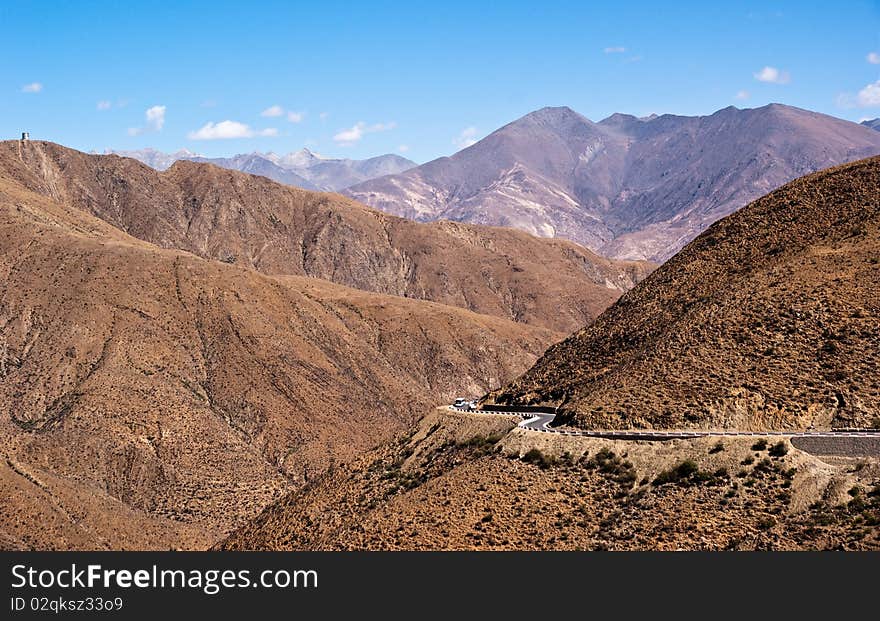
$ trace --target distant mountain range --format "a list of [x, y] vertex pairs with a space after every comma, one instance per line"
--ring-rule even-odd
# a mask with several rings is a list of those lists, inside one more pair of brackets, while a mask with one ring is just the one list
[[875, 130], [880, 131], [880, 118], [874, 118], [876, 119], [863, 121], [861, 124]]
[[326, 158], [305, 148], [298, 151], [282, 155], [256, 152], [236, 155], [228, 158], [209, 158], [185, 149], [174, 153], [166, 153], [149, 148], [135, 151], [107, 151], [115, 154], [136, 159], [160, 171], [166, 170], [177, 160], [186, 160], [213, 164], [225, 168], [264, 176], [278, 182], [311, 190], [336, 191], [385, 175], [401, 173], [416, 166], [415, 162], [394, 154], [388, 154], [362, 160]]
[[544, 108], [520, 118], [452, 156], [440, 158], [400, 174], [374, 179], [348, 188], [344, 193], [375, 208], [420, 221], [443, 219], [515, 227], [537, 235], [565, 237], [614, 258], [666, 260], [713, 222], [795, 178], [825, 168], [880, 153], [880, 134], [862, 125], [778, 103], [754, 109], [726, 108], [702, 118], [671, 115], [643, 117], [615, 114], [596, 124], [567, 107]]

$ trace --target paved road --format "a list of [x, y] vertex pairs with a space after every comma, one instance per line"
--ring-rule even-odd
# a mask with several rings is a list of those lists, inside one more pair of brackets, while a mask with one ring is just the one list
[[[880, 430], [856, 428], [827, 431], [746, 431], [724, 430], [581, 430], [562, 428], [555, 428], [550, 426], [555, 418], [555, 414], [524, 412], [512, 409], [508, 411], [487, 411], [486, 414], [498, 414], [519, 416], [524, 419], [518, 426], [531, 431], [576, 436], [631, 440], [663, 440], [721, 436], [760, 436], [765, 437], [774, 436], [797, 437], [880, 437]], [[466, 409], [449, 406], [452, 410], [467, 411]]]

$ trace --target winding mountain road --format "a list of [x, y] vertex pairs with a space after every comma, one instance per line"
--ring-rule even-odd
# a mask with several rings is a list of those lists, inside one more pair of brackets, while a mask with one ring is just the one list
[[768, 436], [833, 438], [848, 437], [873, 437], [880, 438], [880, 429], [854, 428], [847, 428], [836, 430], [812, 431], [747, 431], [725, 430], [577, 430], [550, 427], [556, 416], [552, 413], [522, 411], [517, 409], [484, 411], [480, 410], [471, 410], [449, 406], [452, 410], [491, 414], [514, 415], [524, 419], [517, 425], [521, 428], [537, 432], [576, 436], [626, 440], [644, 440], [651, 441], [722, 436]]

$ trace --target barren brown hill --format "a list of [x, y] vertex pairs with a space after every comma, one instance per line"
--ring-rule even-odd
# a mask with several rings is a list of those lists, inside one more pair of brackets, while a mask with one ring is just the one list
[[[156, 548], [205, 546], [276, 498], [335, 463], [341, 463], [404, 429], [430, 406], [458, 394], [486, 390], [526, 369], [558, 333], [430, 302], [363, 292], [313, 278], [267, 276], [246, 268], [202, 259], [178, 250], [164, 250], [128, 236], [95, 217], [0, 178], [0, 493], [0, 542], [4, 548]], [[76, 190], [77, 182], [48, 174], [58, 195]], [[52, 149], [34, 145], [35, 157]]]
[[796, 449], [785, 439], [770, 444], [757, 438], [700, 439], [650, 443], [616, 441], [537, 433], [514, 428], [515, 419], [496, 415], [438, 412], [425, 418], [412, 433], [332, 472], [270, 506], [219, 544], [219, 549], [296, 550], [448, 550], [565, 550], [880, 549], [880, 468], [876, 459], [823, 460]]
[[599, 428], [653, 427], [660, 428], [721, 427], [762, 430], [880, 425], [880, 158], [872, 158], [802, 177], [718, 222], [605, 312], [597, 321], [550, 349], [529, 372], [491, 397], [499, 403], [551, 403], [560, 405], [577, 426]]
[[192, 162], [180, 162], [160, 173], [134, 160], [111, 155], [89, 155], [48, 142], [0, 142], [0, 173], [32, 190], [85, 211], [142, 240], [272, 274], [313, 276], [368, 291], [434, 301], [567, 333], [588, 322], [650, 271], [652, 263], [610, 261], [568, 241], [539, 239], [515, 230], [446, 222], [420, 224], [375, 211], [340, 195], [312, 192], [285, 186], [264, 178]]

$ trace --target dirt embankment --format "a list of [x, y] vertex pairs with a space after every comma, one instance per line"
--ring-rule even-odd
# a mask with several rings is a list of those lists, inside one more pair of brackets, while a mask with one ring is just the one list
[[752, 438], [697, 439], [662, 442], [630, 442], [540, 434], [517, 428], [515, 417], [439, 411], [425, 418], [413, 433], [275, 503], [219, 545], [222, 549], [427, 549], [880, 549], [880, 465], [877, 460], [832, 464], [792, 447], [787, 440]]

